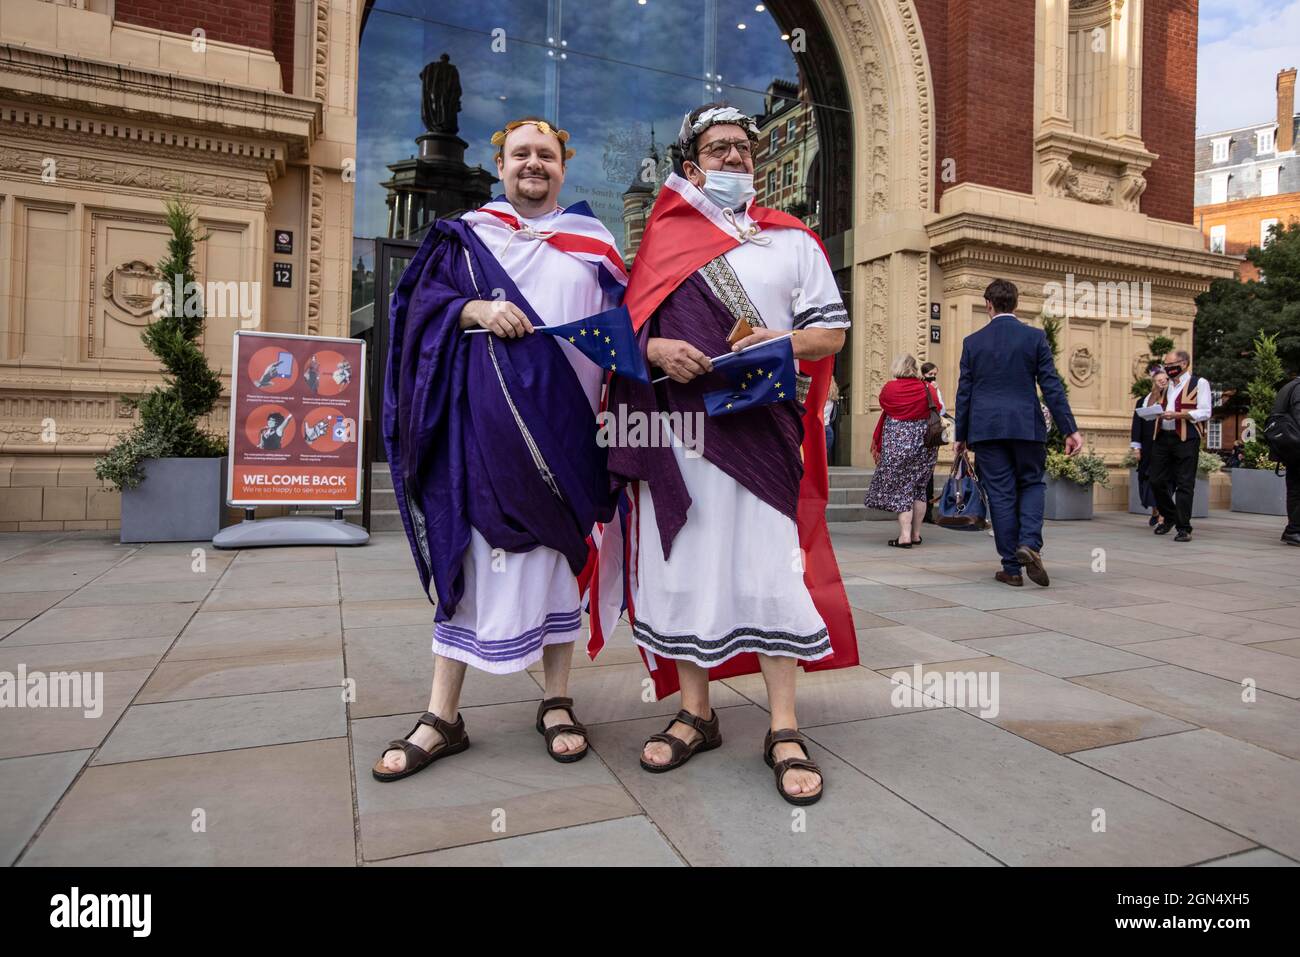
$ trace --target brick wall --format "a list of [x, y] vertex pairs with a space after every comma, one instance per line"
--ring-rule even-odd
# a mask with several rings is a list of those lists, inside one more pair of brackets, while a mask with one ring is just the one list
[[[927, 38], [927, 46], [932, 64], [938, 56], [944, 58], [943, 142], [937, 152], [939, 165], [949, 156], [956, 162], [955, 182], [970, 182], [1025, 193], [1032, 192], [1035, 0], [948, 0], [944, 50]], [[937, 10], [930, 8], [928, 16], [937, 24]]]
[[1142, 138], [1147, 149], [1160, 156], [1146, 173], [1147, 187], [1141, 198], [1141, 211], [1156, 218], [1185, 223], [1192, 223], [1194, 178], [1197, 50], [1197, 0], [1146, 0], [1143, 28]]
[[190, 34], [196, 27], [204, 30], [208, 39], [271, 51], [280, 64], [285, 92], [290, 92], [292, 86], [295, 0], [222, 0], [218, 3], [207, 0], [116, 0], [114, 17], [119, 21], [175, 33]]

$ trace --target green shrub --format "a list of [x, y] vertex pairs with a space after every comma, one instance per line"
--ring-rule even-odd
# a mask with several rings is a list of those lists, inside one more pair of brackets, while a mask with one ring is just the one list
[[1197, 470], [1199, 475], [1206, 476], [1219, 471], [1223, 468], [1223, 461], [1220, 456], [1202, 449], [1199, 453]]
[[[166, 306], [140, 334], [145, 346], [162, 361], [164, 384], [136, 397], [121, 395], [122, 402], [139, 413], [139, 421], [96, 461], [95, 474], [117, 491], [136, 487], [145, 479], [140, 463], [147, 458], [174, 457], [214, 457], [226, 454], [226, 436], [201, 429], [199, 420], [210, 414], [221, 394], [220, 375], [211, 369], [197, 341], [204, 328], [203, 309], [186, 311], [187, 295], [165, 298]], [[194, 210], [179, 197], [166, 202], [166, 221], [171, 233], [167, 257], [156, 266], [163, 282], [173, 290], [178, 277], [183, 291], [194, 281], [193, 258], [197, 241]]]
[[1047, 456], [1046, 469], [1049, 476], [1056, 479], [1071, 481], [1084, 486], [1098, 485], [1103, 488], [1109, 488], [1109, 473], [1103, 457], [1096, 455], [1091, 449], [1072, 457], [1063, 452], [1049, 451]]
[[1130, 448], [1127, 452], [1121, 463], [1123, 467], [1130, 469], [1138, 468], [1140, 461], [1138, 451]]
[[1277, 464], [1270, 457], [1270, 451], [1265, 444], [1257, 440], [1244, 442], [1243, 461], [1242, 467], [1249, 469], [1260, 469], [1273, 470]]

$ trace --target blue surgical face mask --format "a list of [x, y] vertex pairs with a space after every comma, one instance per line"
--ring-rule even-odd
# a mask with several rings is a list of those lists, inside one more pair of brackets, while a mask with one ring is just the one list
[[753, 175], [749, 173], [740, 173], [717, 170], [704, 170], [706, 181], [701, 190], [719, 207], [736, 210], [746, 205], [756, 194], [753, 184]]

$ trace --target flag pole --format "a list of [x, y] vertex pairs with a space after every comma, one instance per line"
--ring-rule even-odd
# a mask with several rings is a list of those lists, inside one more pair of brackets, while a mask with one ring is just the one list
[[[744, 349], [714, 357], [709, 360], [711, 364], [726, 358], [738, 356], [771, 343], [793, 337], [794, 330], [783, 335], [762, 341]], [[670, 376], [665, 375], [653, 380], [651, 384], [658, 384], [671, 378]]]

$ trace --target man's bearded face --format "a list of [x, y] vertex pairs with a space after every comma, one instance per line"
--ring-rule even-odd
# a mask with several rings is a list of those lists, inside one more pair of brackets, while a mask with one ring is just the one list
[[498, 173], [504, 184], [507, 199], [514, 203], [521, 199], [530, 204], [555, 205], [564, 180], [564, 166], [562, 160], [562, 147], [557, 137], [544, 133], [532, 123], [522, 125], [509, 133], [503, 145], [503, 154], [497, 160]]

